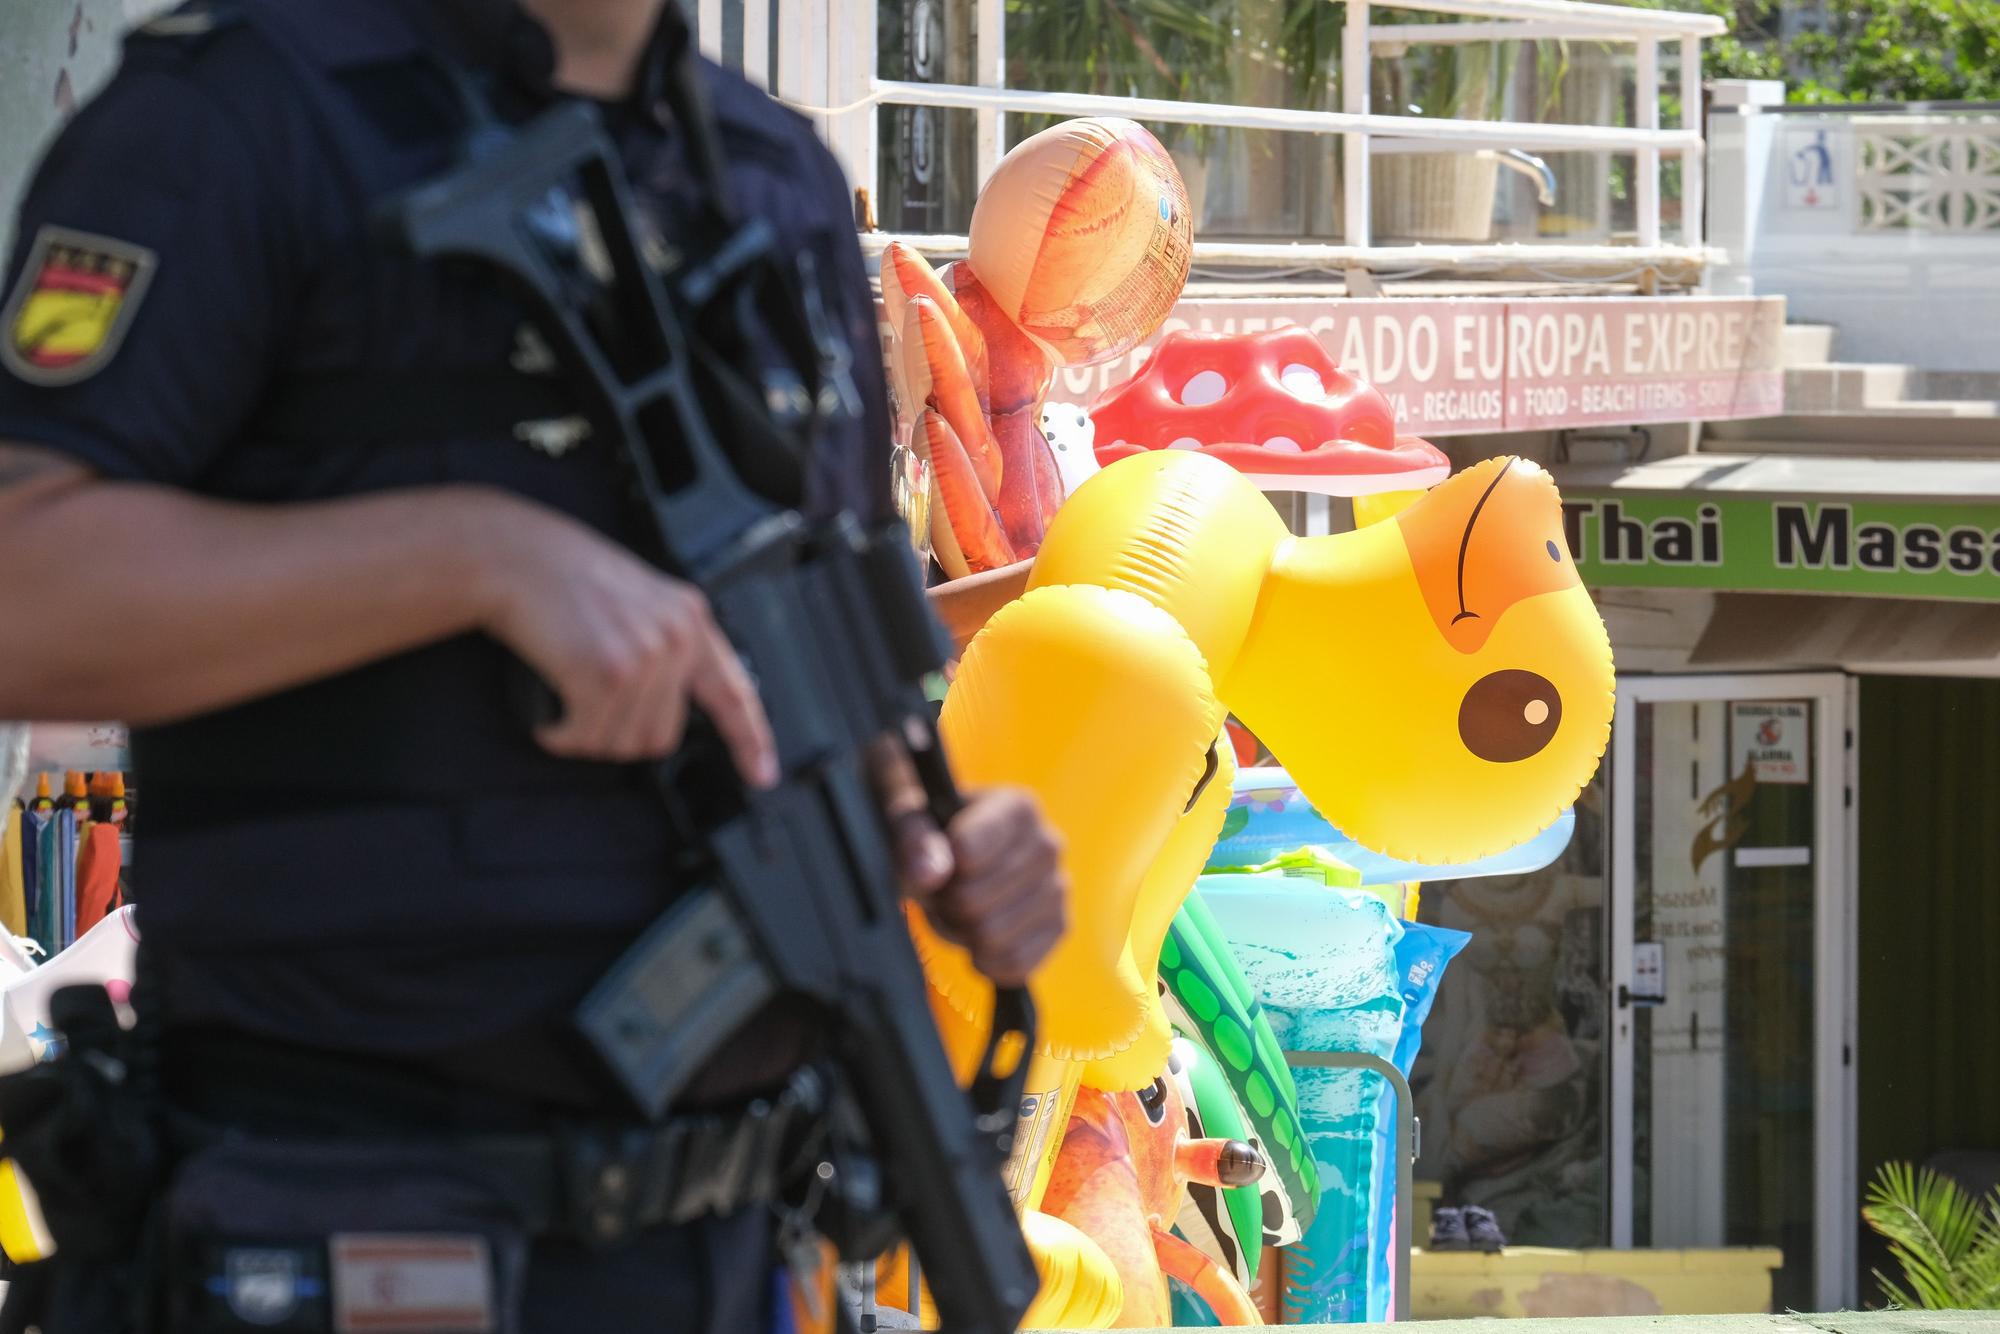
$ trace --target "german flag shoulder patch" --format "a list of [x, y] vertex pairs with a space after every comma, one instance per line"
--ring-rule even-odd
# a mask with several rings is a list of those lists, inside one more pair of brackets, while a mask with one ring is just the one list
[[21, 380], [38, 385], [58, 386], [82, 381], [103, 368], [115, 354], [137, 312], [158, 262], [154, 251], [129, 243], [56, 226], [40, 228], [15, 288], [0, 315], [0, 364]]

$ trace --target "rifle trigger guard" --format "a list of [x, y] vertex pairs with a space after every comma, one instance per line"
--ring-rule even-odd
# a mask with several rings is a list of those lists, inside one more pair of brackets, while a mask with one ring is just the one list
[[1033, 1000], [1025, 986], [996, 989], [990, 1038], [969, 1091], [980, 1132], [991, 1136], [1003, 1161], [1011, 1149], [1033, 1048], [1036, 1023]]

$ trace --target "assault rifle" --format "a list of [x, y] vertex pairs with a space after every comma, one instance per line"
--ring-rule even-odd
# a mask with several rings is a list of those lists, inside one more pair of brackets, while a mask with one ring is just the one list
[[[1015, 1330], [1038, 1284], [1002, 1174], [1015, 1124], [1035, 1021], [1024, 989], [998, 992], [990, 1050], [969, 1090], [956, 1081], [928, 1008], [924, 978], [905, 926], [892, 843], [868, 776], [865, 754], [886, 733], [907, 746], [941, 826], [959, 806], [922, 686], [950, 651], [927, 605], [906, 529], [898, 522], [867, 529], [850, 514], [816, 523], [744, 480], [785, 447], [762, 387], [731, 367], [743, 323], [788, 282], [767, 225], [730, 218], [721, 207], [715, 142], [692, 67], [681, 68], [676, 111], [693, 167], [717, 198], [709, 235], [663, 279], [643, 253], [621, 163], [592, 105], [565, 101], [518, 128], [488, 122], [474, 131], [466, 163], [396, 201], [384, 218], [418, 256], [484, 262], [512, 280], [580, 392], [594, 433], [627, 463], [662, 567], [700, 587], [758, 685], [774, 734], [783, 778], [768, 792], [746, 788], [710, 728], [695, 729], [680, 753], [656, 768], [663, 805], [693, 853], [694, 890], [677, 901], [596, 987], [576, 1016], [582, 1032], [642, 1108], [658, 1117], [717, 1047], [777, 994], [810, 997], [829, 1017], [849, 1105], [865, 1126], [866, 1154], [881, 1170], [837, 1173], [837, 1213], [873, 1224], [842, 1228], [847, 1259], [877, 1255], [898, 1233], [912, 1242], [946, 1330], [974, 1334]], [[824, 365], [831, 355], [824, 312], [807, 289], [776, 336], [806, 341]], [[809, 372], [799, 382], [814, 413], [839, 389]]]

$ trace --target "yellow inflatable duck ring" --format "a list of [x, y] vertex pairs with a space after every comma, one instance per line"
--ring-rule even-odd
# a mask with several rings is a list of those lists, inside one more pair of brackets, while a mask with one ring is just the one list
[[[1234, 713], [1264, 742], [1321, 812], [1359, 842], [1393, 856], [1431, 864], [1473, 860], [1522, 842], [1550, 824], [1588, 781], [1607, 742], [1614, 699], [1609, 639], [1565, 547], [1557, 489], [1542, 468], [1515, 458], [1488, 459], [1450, 478], [1394, 514], [1345, 534], [1296, 538], [1255, 486], [1225, 463], [1190, 451], [1159, 451], [1119, 460], [1086, 482], [1056, 514], [1021, 597], [999, 608], [969, 644], [943, 710], [941, 732], [962, 783], [1029, 787], [1063, 837], [1072, 899], [1070, 932], [1031, 982], [1042, 1022], [1009, 1181], [1023, 1210], [1038, 1209], [1080, 1085], [1111, 1091], [1146, 1088], [1167, 1065], [1170, 1032], [1158, 998], [1157, 960], [1163, 936], [1221, 827], [1233, 766], [1222, 725]], [[1046, 1283], [1029, 1326], [1101, 1326], [1121, 1304], [1110, 1264], [1078, 1237], [1030, 1218], [1030, 1238], [1067, 1237], [1061, 1256], [1034, 1242]], [[947, 1046], [968, 1072], [982, 1051], [991, 992], [963, 952], [912, 920]]]

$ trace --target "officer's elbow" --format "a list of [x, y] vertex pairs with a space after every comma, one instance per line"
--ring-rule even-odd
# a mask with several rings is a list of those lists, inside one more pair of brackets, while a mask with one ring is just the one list
[[52, 706], [50, 674], [63, 648], [52, 642], [53, 600], [75, 595], [60, 575], [78, 562], [89, 563], [89, 552], [72, 539], [88, 534], [69, 534], [57, 511], [59, 503], [90, 484], [94, 475], [85, 467], [48, 450], [0, 441], [0, 627], [4, 627], [6, 649], [0, 652], [0, 719], [47, 717]]
[[91, 481], [94, 475], [87, 467], [54, 451], [0, 439], [0, 548], [4, 548], [10, 536], [20, 539], [28, 526], [27, 520], [34, 510]]

